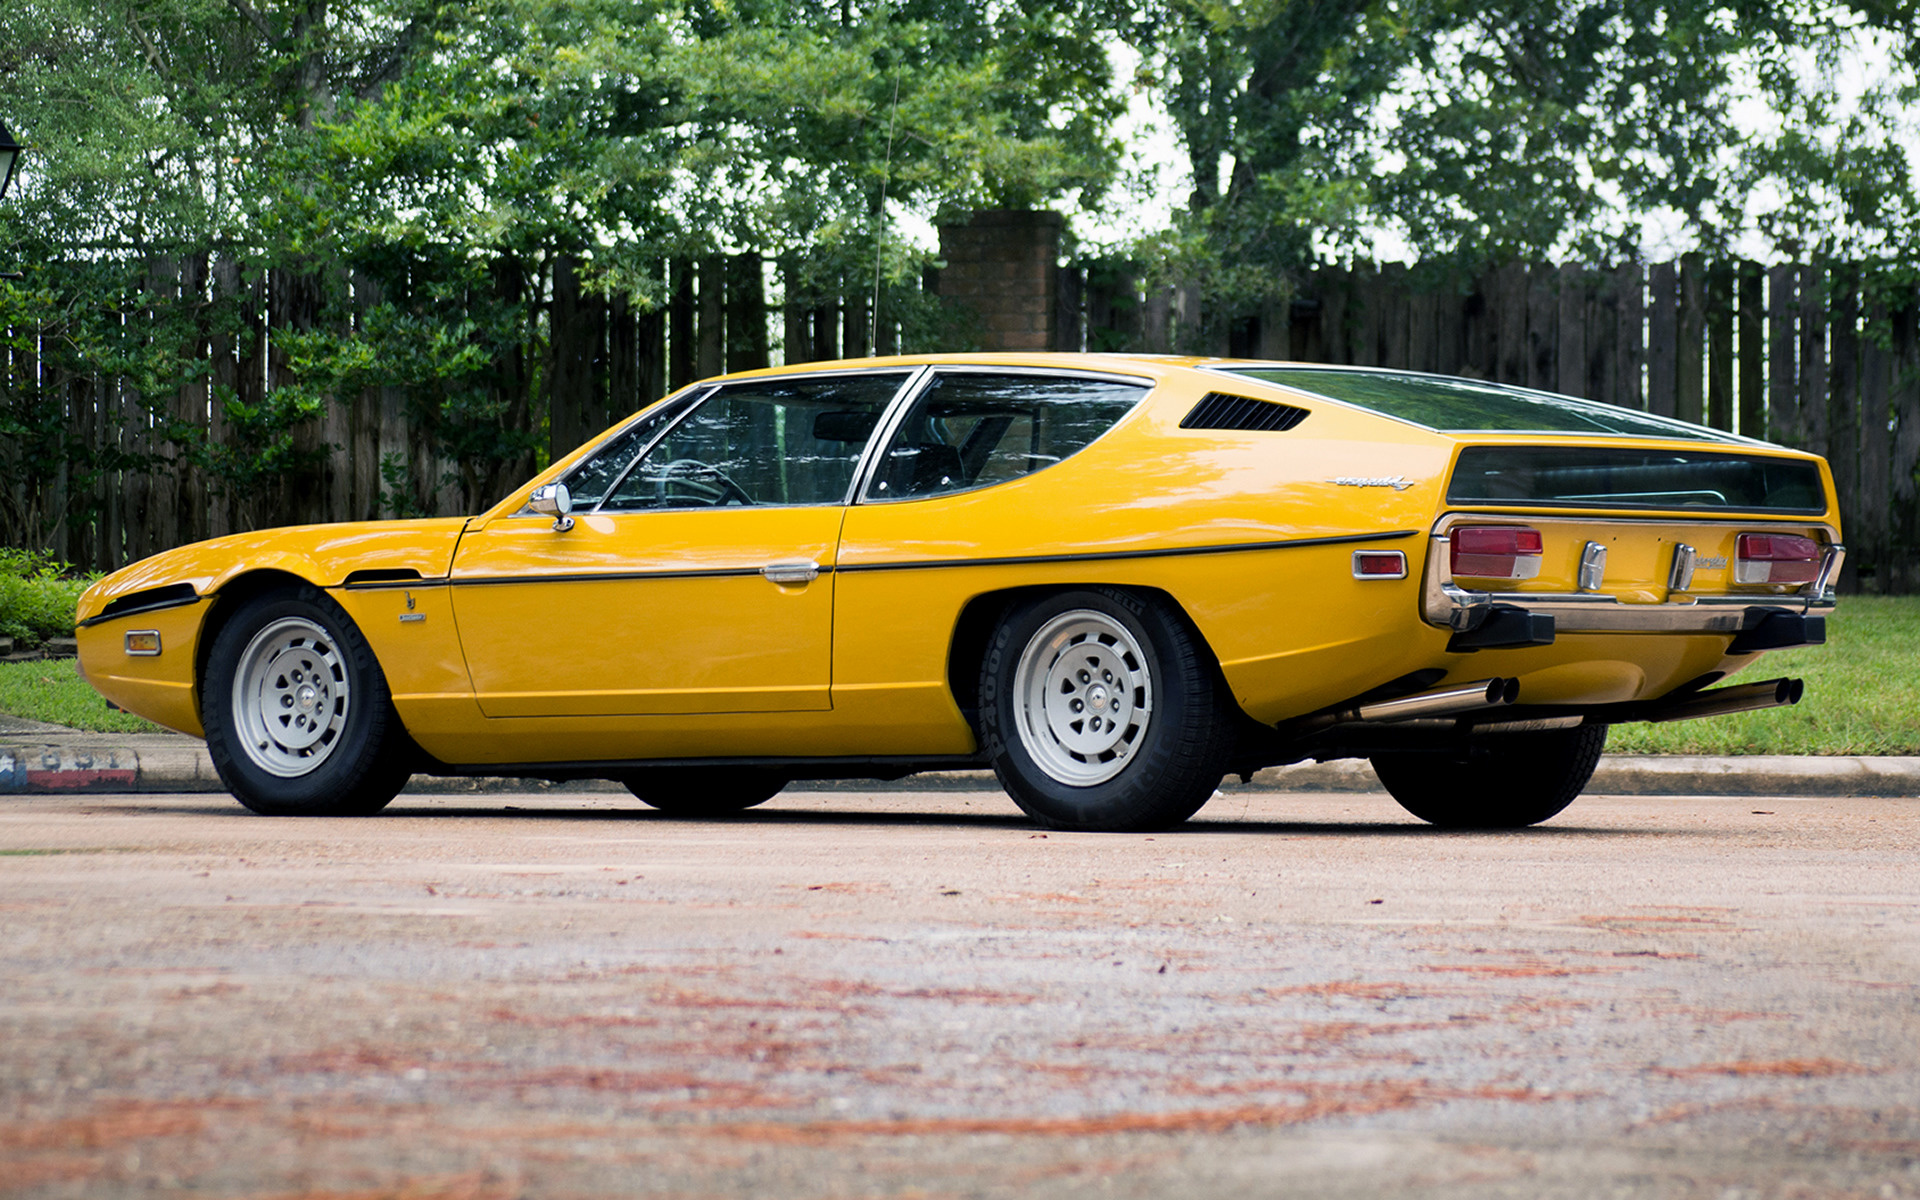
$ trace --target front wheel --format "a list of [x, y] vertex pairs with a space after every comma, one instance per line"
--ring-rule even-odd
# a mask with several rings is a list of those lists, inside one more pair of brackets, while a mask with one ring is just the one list
[[390, 802], [411, 775], [411, 743], [395, 714], [384, 676], [368, 644], [343, 609], [315, 587], [303, 586], [248, 599], [218, 633], [210, 650], [201, 695], [203, 722], [210, 759], [225, 786], [248, 808], [266, 815], [367, 815]]
[[1541, 823], [1560, 813], [1580, 794], [1592, 776], [1605, 743], [1608, 727], [1603, 724], [1584, 724], [1572, 729], [1489, 735], [1470, 749], [1463, 761], [1437, 754], [1387, 753], [1374, 755], [1371, 760], [1377, 777], [1401, 806], [1424, 821], [1447, 828], [1514, 829]]
[[1232, 744], [1233, 723], [1211, 660], [1185, 616], [1164, 601], [1116, 589], [1093, 588], [1043, 596], [1012, 608], [998, 627], [983, 664], [980, 695], [982, 744], [1004, 788], [1030, 818], [1053, 829], [1139, 831], [1166, 828], [1186, 820], [1209, 799], [1222, 777]]
[[660, 767], [635, 770], [619, 780], [641, 801], [671, 816], [709, 818], [731, 815], [766, 802], [781, 791], [791, 780], [779, 773], [755, 767]]

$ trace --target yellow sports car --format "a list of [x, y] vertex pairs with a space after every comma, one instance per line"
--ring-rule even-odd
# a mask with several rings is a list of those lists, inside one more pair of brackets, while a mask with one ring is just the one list
[[381, 809], [413, 772], [614, 779], [666, 812], [714, 815], [762, 803], [793, 779], [896, 778], [920, 770], [991, 765], [1013, 800], [1042, 825], [1140, 831], [1185, 821], [1228, 774], [1307, 759], [1369, 757], [1386, 788], [1412, 813], [1440, 825], [1516, 827], [1553, 817], [1584, 788], [1612, 723], [1697, 717], [1796, 702], [1798, 680], [1711, 687], [1770, 649], [1821, 642], [1843, 551], [1830, 472], [1818, 457], [1634, 411], [1511, 387], [1380, 369], [1165, 357], [976, 354], [821, 363], [728, 376], [693, 385], [622, 421], [477, 517], [312, 526], [234, 535], [164, 553], [113, 574], [86, 592], [77, 614], [83, 672], [116, 705], [205, 740], [223, 781], [243, 804], [263, 814], [363, 814]]

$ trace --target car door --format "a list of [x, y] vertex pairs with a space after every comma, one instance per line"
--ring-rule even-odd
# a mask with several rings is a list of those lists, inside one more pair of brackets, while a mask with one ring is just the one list
[[455, 616], [478, 703], [488, 717], [778, 712], [830, 708], [834, 559], [851, 482], [866, 440], [908, 372], [872, 372], [748, 381], [720, 387], [674, 413], [648, 414], [616, 434], [566, 478], [576, 505], [571, 529], [529, 512], [491, 522], [462, 539], [452, 570]]

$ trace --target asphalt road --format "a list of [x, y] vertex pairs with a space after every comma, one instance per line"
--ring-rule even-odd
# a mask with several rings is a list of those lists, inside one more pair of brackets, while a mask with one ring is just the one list
[[1916, 1197], [1920, 1182], [1920, 799], [1586, 798], [1547, 827], [1506, 835], [1435, 833], [1378, 796], [1226, 795], [1183, 832], [1147, 836], [1040, 834], [996, 794], [794, 794], [735, 822], [672, 822], [608, 794], [405, 798], [374, 820], [267, 820], [208, 796], [24, 798], [0, 802], [0, 1195], [15, 1196], [377, 1197], [1432, 1196]]

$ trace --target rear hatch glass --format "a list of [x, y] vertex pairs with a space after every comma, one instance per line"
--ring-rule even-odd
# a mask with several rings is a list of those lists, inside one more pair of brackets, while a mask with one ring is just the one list
[[1691, 423], [1602, 403], [1506, 385], [1444, 376], [1378, 370], [1289, 366], [1222, 367], [1222, 371], [1325, 397], [1444, 432], [1525, 432], [1635, 436], [1753, 445], [1750, 440]]
[[1674, 509], [1815, 515], [1825, 512], [1825, 497], [1818, 465], [1808, 460], [1702, 450], [1641, 449], [1567, 446], [1500, 446], [1470, 446], [1461, 452], [1446, 495], [1450, 504], [1477, 505]]

